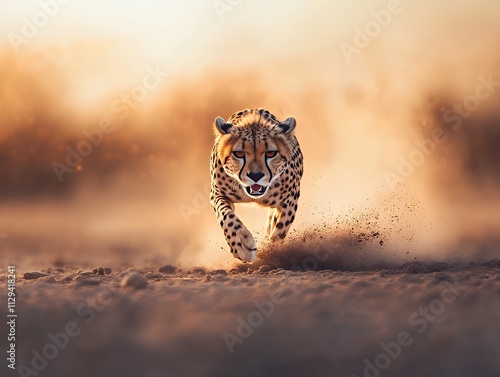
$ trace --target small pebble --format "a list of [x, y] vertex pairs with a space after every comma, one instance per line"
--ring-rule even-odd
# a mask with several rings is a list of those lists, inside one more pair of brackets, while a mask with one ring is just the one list
[[195, 274], [204, 275], [206, 274], [206, 270], [204, 268], [200, 267], [196, 267], [193, 269], [193, 273]]
[[45, 277], [48, 276], [47, 274], [39, 272], [26, 272], [23, 276], [24, 279], [29, 280], [37, 279], [41, 277]]
[[123, 271], [119, 274], [119, 278], [122, 279], [127, 275], [133, 273], [141, 274], [139, 272], [139, 271], [131, 267], [124, 271]]
[[85, 276], [77, 276], [72, 280], [77, 283], [77, 287], [78, 286], [99, 285], [101, 282], [98, 278], [96, 278]]
[[76, 274], [73, 273], [73, 274], [68, 275], [62, 278], [59, 282], [62, 283], [66, 283], [71, 282], [76, 275]]
[[175, 274], [177, 270], [178, 269], [174, 266], [170, 265], [166, 265], [159, 267], [158, 271], [161, 273], [170, 274]]
[[268, 265], [262, 265], [259, 269], [258, 271], [261, 273], [266, 273], [270, 271], [271, 269], [272, 268]]
[[57, 281], [56, 280], [54, 276], [47, 276], [40, 280], [42, 281], [49, 284], [53, 284]]
[[120, 284], [122, 288], [142, 289], [146, 287], [148, 283], [147, 282], [139, 273], [134, 272], [130, 272], [123, 277]]
[[78, 274], [78, 276], [87, 277], [92, 277], [96, 274], [94, 272], [88, 271], [84, 271], [86, 272], [79, 271]]
[[213, 270], [208, 273], [211, 275], [227, 275], [227, 272], [225, 270], [221, 269], [216, 269], [218, 270]]
[[94, 268], [92, 272], [95, 274], [102, 275], [107, 275], [111, 274], [112, 271], [111, 268], [107, 267], [97, 267], [99, 268]]

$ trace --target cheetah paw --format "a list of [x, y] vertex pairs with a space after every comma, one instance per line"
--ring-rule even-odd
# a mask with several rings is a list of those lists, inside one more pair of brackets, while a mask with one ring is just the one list
[[247, 230], [241, 230], [238, 235], [238, 242], [233, 246], [231, 246], [232, 250], [233, 256], [245, 262], [254, 262], [256, 255], [256, 243], [254, 238], [251, 233]]

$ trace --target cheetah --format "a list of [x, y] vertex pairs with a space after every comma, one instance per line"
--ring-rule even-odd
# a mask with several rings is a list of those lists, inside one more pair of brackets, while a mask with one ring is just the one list
[[296, 214], [300, 192], [300, 181], [303, 174], [303, 157], [294, 130], [297, 122], [292, 116], [281, 122], [266, 109], [246, 109], [233, 114], [227, 121], [218, 116], [214, 122], [215, 141], [211, 154], [211, 179], [210, 202], [225, 236], [226, 241], [233, 256], [244, 262], [253, 262], [256, 256], [256, 244], [255, 239], [235, 213], [235, 203], [256, 203], [269, 209], [266, 231], [267, 239], [272, 242], [285, 238]]

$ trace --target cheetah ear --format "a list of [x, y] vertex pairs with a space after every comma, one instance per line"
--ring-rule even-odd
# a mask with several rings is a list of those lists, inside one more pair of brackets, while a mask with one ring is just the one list
[[296, 125], [296, 121], [295, 118], [291, 117], [289, 117], [279, 124], [278, 128], [282, 133], [287, 134], [291, 133], [294, 129]]
[[230, 133], [232, 126], [232, 124], [228, 123], [222, 118], [220, 116], [215, 119], [215, 127], [217, 131], [221, 134], [226, 134]]

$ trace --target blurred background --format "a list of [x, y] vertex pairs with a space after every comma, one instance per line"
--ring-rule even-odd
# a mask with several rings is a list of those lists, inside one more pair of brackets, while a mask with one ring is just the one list
[[[218, 115], [226, 118], [244, 108], [265, 107], [281, 119], [294, 115], [298, 121], [297, 134], [306, 160], [299, 212], [291, 234], [300, 234], [306, 229], [324, 229], [333, 234], [359, 227], [359, 234], [373, 216], [384, 242], [372, 245], [380, 252], [408, 259], [487, 259], [500, 255], [500, 54], [497, 48], [500, 36], [500, 5], [494, 1], [361, 1], [340, 3], [298, 0], [284, 2], [208, 0], [168, 1], [27, 1], [0, 1], [0, 246], [2, 263], [16, 263], [19, 268], [56, 262], [82, 265], [124, 263], [169, 263], [181, 266], [203, 265], [228, 267], [234, 264], [208, 201], [209, 157], [213, 141], [212, 122]], [[240, 206], [237, 211], [262, 243], [266, 209]], [[369, 219], [360, 225], [359, 218]]]

